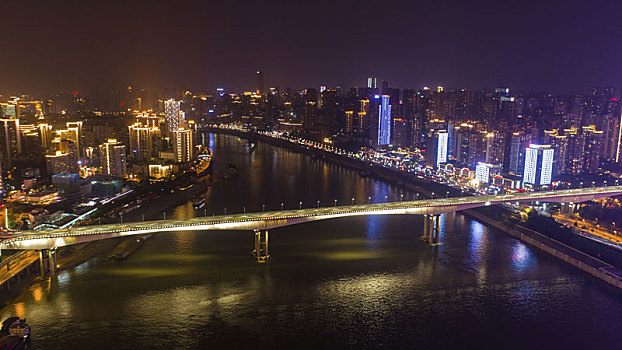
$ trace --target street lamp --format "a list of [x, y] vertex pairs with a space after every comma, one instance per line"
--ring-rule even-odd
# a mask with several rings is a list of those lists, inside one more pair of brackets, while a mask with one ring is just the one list
[[450, 192], [448, 190], [446, 193], [446, 198], [448, 198]]
[[371, 204], [371, 196], [369, 196], [368, 199], [368, 204]]
[[401, 194], [400, 197], [400, 201], [403, 201], [404, 194]]
[[299, 204], [299, 209], [302, 209], [302, 201], [300, 201]]
[[263, 204], [262, 207], [262, 211], [266, 212], [265, 211], [265, 204]]
[[320, 205], [320, 201], [318, 199], [317, 203], [317, 207], [318, 209]]
[[123, 213], [118, 214], [120, 215], [121, 225], [123, 222]]
[[387, 200], [388, 198], [387, 194], [386, 196], [385, 194], [385, 202], [389, 201]]
[[337, 199], [335, 199], [334, 202], [334, 206], [337, 206]]
[[281, 210], [283, 210], [284, 204], [282, 201], [281, 206]]
[[354, 205], [354, 202], [355, 198], [352, 198], [351, 200], [351, 204]]

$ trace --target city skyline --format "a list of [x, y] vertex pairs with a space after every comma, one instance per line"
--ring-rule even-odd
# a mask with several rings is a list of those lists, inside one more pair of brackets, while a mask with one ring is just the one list
[[579, 92], [592, 85], [620, 86], [622, 79], [622, 55], [615, 45], [621, 5], [606, 2], [540, 3], [502, 4], [489, 1], [465, 4], [455, 1], [406, 3], [394, 2], [385, 3], [321, 2], [297, 6], [274, 2], [238, 5], [192, 1], [164, 5], [136, 0], [124, 5], [111, 3], [83, 6], [73, 1], [37, 4], [26, 2], [6, 2], [0, 6], [0, 11], [11, 14], [0, 25], [0, 38], [7, 49], [0, 56], [0, 94], [68, 90], [104, 90], [131, 85], [148, 87], [183, 86], [197, 90], [212, 90], [223, 86], [227, 91], [254, 90], [256, 69], [265, 72], [265, 85], [298, 88], [326, 85], [359, 86], [361, 77], [374, 76], [403, 88], [441, 85], [475, 89], [483, 87], [506, 86], [527, 91]]

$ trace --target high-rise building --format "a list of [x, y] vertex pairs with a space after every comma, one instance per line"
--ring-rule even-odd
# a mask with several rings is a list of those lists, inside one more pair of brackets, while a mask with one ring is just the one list
[[0, 119], [0, 141], [1, 163], [3, 169], [11, 169], [17, 160], [18, 155], [22, 153], [22, 149], [19, 119]]
[[404, 118], [393, 118], [392, 133], [391, 143], [396, 146], [401, 147], [407, 146], [411, 144], [410, 137], [410, 125], [411, 125], [410, 121]]
[[439, 164], [447, 162], [448, 150], [448, 135], [446, 130], [437, 130], [428, 140], [428, 146], [426, 150], [426, 165], [434, 168], [438, 168]]
[[75, 155], [78, 159], [82, 155], [81, 152], [80, 142], [81, 140], [81, 126], [73, 126], [66, 129], [56, 131], [57, 138], [64, 140], [70, 140], [73, 144]]
[[48, 124], [44, 123], [43, 123], [36, 125], [39, 130], [39, 135], [41, 143], [41, 145], [44, 151], [45, 151], [49, 150], [52, 146], [52, 141], [53, 137], [52, 132], [52, 126]]
[[559, 129], [554, 129], [552, 130], [544, 130], [544, 138], [543, 140], [545, 144], [549, 144], [554, 149], [555, 155], [553, 163], [553, 175], [554, 177], [562, 175], [567, 173], [566, 167], [568, 156], [568, 136], [564, 135], [559, 135]]
[[102, 174], [111, 175], [121, 177], [127, 176], [126, 147], [115, 139], [110, 139], [99, 147], [100, 156], [101, 162]]
[[378, 119], [378, 123], [377, 146], [385, 146], [390, 145], [391, 141], [391, 126], [392, 122], [391, 115], [391, 105], [389, 104], [390, 96], [388, 95], [381, 95], [381, 102], [378, 111], [379, 118]]
[[144, 163], [149, 161], [156, 153], [158, 149], [157, 145], [159, 136], [159, 129], [142, 125], [140, 123], [136, 123], [129, 126], [128, 125], [130, 158], [137, 162]]
[[357, 134], [362, 136], [366, 136], [368, 132], [369, 127], [368, 126], [369, 104], [370, 103], [369, 99], [363, 99], [359, 101], [360, 105], [359, 109], [357, 125]]
[[173, 132], [182, 126], [183, 117], [183, 113], [181, 110], [181, 101], [171, 99], [164, 102], [165, 106], [165, 119], [167, 134], [169, 137], [173, 135]]
[[376, 89], [377, 87], [377, 78], [373, 77], [371, 77], [367, 79], [367, 88], [372, 89]]
[[501, 173], [501, 166], [499, 165], [492, 164], [480, 162], [476, 166], [475, 175], [475, 179], [481, 184], [488, 184], [490, 181], [490, 177], [497, 175]]
[[4, 118], [5, 119], [19, 119], [20, 117], [20, 108], [18, 103], [17, 100], [16, 100], [9, 102], [0, 104], [0, 117]]
[[192, 134], [191, 130], [182, 128], [174, 131], [174, 146], [175, 160], [178, 162], [188, 162], [192, 160], [193, 152]]
[[584, 150], [584, 171], [588, 173], [596, 173], [600, 166], [605, 153], [605, 147], [604, 131], [596, 130], [594, 125], [581, 127], [585, 139]]
[[49, 154], [45, 155], [46, 163], [47, 167], [48, 175], [53, 175], [67, 173], [75, 173], [75, 168], [73, 158], [69, 153], [64, 153], [59, 150], [53, 154]]
[[529, 187], [537, 187], [550, 185], [552, 180], [554, 155], [554, 149], [549, 145], [542, 145], [530, 144], [525, 150], [525, 161], [523, 177], [523, 185]]
[[532, 141], [532, 135], [527, 133], [521, 132], [516, 132], [511, 134], [510, 139], [510, 150], [509, 159], [508, 172], [513, 174], [520, 175], [523, 171], [525, 162], [524, 161], [524, 150]]
[[506, 144], [505, 141], [505, 135], [498, 131], [495, 131], [487, 133], [486, 138], [486, 163], [498, 165], [503, 165]]
[[77, 152], [79, 156], [83, 156], [84, 142], [83, 126], [83, 122], [81, 121], [77, 121], [75, 122], [68, 122], [66, 123], [67, 129], [72, 131], [77, 135], [76, 144], [77, 148]]
[[345, 133], [349, 135], [353, 133], [354, 127], [354, 111], [348, 110], [349, 111], [345, 111]]

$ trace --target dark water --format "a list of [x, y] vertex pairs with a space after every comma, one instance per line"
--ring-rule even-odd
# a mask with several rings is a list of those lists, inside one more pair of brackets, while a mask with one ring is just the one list
[[[138, 251], [124, 262], [108, 262], [96, 259], [33, 286], [2, 311], [2, 318], [14, 314], [25, 316], [34, 329], [33, 346], [38, 349], [133, 349], [350, 348], [555, 349], [618, 349], [622, 340], [622, 292], [615, 291], [553, 258], [532, 249], [507, 236], [459, 214], [442, 216], [441, 246], [431, 247], [419, 240], [423, 221], [417, 216], [380, 216], [345, 218], [278, 229], [270, 232], [271, 262], [262, 265], [253, 261], [251, 231], [157, 233]], [[251, 154], [243, 142], [234, 137], [221, 135], [213, 138], [216, 174], [224, 170], [228, 162], [236, 165], [241, 173], [237, 179], [216, 184], [208, 193], [209, 207], [196, 213], [248, 210], [278, 209], [282, 203], [287, 207], [310, 206], [352, 202], [384, 201], [385, 196], [398, 201], [402, 193], [398, 189], [333, 165], [260, 143]], [[183, 217], [196, 215], [189, 202], [168, 215]], [[404, 199], [412, 198], [412, 193], [404, 193]]]

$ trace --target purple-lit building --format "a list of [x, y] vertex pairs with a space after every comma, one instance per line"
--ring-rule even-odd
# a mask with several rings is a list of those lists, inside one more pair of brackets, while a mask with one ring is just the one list
[[378, 146], [385, 146], [391, 144], [391, 106], [389, 102], [391, 96], [387, 95], [381, 95], [381, 103], [379, 107], [378, 131], [377, 142]]

